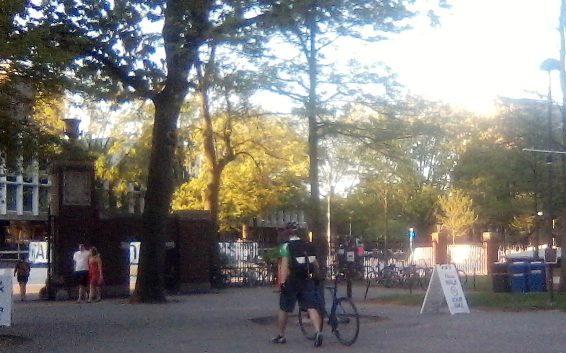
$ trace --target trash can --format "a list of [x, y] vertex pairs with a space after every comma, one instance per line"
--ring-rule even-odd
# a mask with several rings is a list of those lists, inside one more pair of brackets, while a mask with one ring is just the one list
[[492, 284], [493, 292], [499, 293], [500, 292], [511, 292], [509, 280], [508, 264], [503, 262], [494, 262], [492, 268]]
[[527, 275], [528, 263], [524, 262], [512, 262], [509, 267], [510, 278], [511, 286], [511, 292], [527, 292]]
[[527, 281], [528, 291], [535, 292], [542, 292], [546, 291], [546, 270], [544, 262], [536, 261], [538, 262], [531, 262], [529, 266], [528, 276], [527, 277]]

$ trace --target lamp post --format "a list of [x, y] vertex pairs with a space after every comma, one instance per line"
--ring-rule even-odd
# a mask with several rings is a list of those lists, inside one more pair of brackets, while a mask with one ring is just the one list
[[387, 189], [385, 189], [384, 200], [384, 252], [385, 262], [387, 265], [389, 260], [388, 245], [389, 228], [388, 217], [389, 219], [388, 212], [388, 194]]
[[[552, 58], [550, 58], [543, 61], [540, 66], [541, 70], [546, 71], [548, 76], [547, 110], [548, 138], [546, 146], [551, 151], [554, 147], [552, 132], [552, 82], [551, 71], [559, 71], [561, 67], [560, 61]], [[547, 200], [546, 210], [547, 226], [546, 228], [549, 236], [548, 242], [549, 246], [552, 246], [553, 234], [553, 220], [552, 197], [552, 190], [553, 172], [552, 167], [553, 157], [553, 153], [548, 153], [546, 161], [548, 168]]]
[[349, 237], [351, 240], [352, 234], [352, 217], [350, 214], [349, 219]]
[[67, 119], [63, 119], [65, 126], [64, 132], [67, 137], [72, 141], [76, 141], [79, 137], [81, 133], [79, 127], [81, 120], [79, 119], [73, 118], [69, 118]]
[[542, 211], [538, 211], [536, 216], [535, 223], [535, 237], [536, 239], [535, 244], [533, 247], [533, 257], [535, 261], [538, 261], [539, 257], [539, 253], [540, 233], [541, 229], [540, 225], [541, 221], [543, 218], [544, 214]]

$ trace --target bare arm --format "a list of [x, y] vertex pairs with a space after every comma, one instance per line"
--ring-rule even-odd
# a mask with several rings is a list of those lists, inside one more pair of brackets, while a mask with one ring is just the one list
[[289, 275], [289, 261], [288, 257], [283, 257], [280, 264], [281, 268], [280, 275], [281, 273], [281, 281], [279, 282], [283, 283], [286, 281]]

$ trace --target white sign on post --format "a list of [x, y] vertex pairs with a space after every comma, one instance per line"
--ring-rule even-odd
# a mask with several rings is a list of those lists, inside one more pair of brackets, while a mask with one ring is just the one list
[[10, 270], [4, 270], [0, 272], [0, 326], [11, 326], [12, 310], [12, 274]]
[[435, 265], [433, 272], [421, 309], [421, 313], [439, 312], [440, 308], [444, 302], [446, 302], [451, 314], [464, 313], [470, 313], [469, 308], [455, 266], [451, 264]]
[[346, 254], [347, 258], [347, 262], [355, 262], [355, 255], [354, 251], [348, 251]]

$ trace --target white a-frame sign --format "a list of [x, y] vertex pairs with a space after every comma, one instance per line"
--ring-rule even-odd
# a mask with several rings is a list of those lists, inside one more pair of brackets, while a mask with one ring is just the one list
[[5, 269], [2, 271], [0, 271], [0, 326], [11, 326], [12, 316], [12, 275], [10, 270]]
[[452, 264], [443, 264], [434, 266], [433, 272], [421, 309], [421, 314], [439, 311], [444, 302], [446, 302], [451, 314], [464, 313], [470, 313], [469, 309], [457, 272], [456, 267]]

